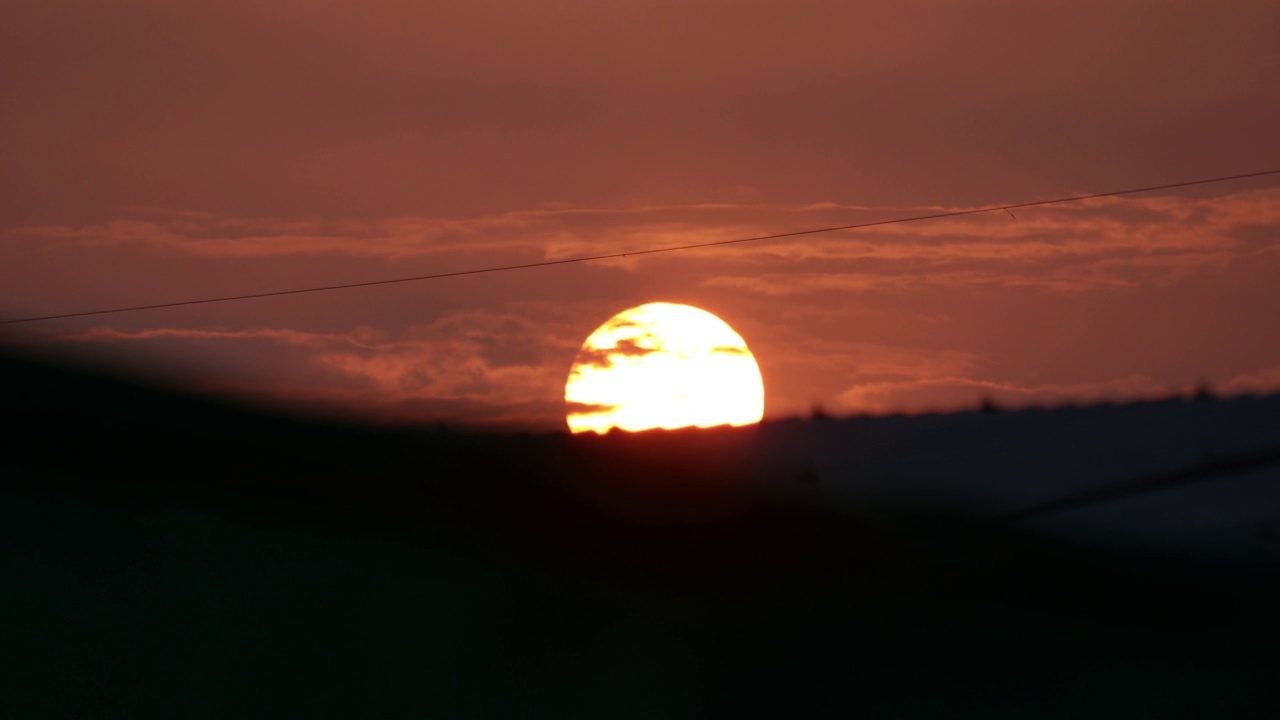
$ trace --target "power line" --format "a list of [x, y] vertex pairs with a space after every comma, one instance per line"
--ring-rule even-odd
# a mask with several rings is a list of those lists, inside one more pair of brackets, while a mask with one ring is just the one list
[[1127, 482], [1117, 483], [1035, 504], [1004, 516], [1005, 521], [1014, 523], [1037, 517], [1101, 505], [1128, 498], [1197, 483], [1229, 479], [1251, 471], [1280, 465], [1280, 447], [1272, 447], [1264, 450], [1218, 459], [1211, 459], [1171, 472], [1158, 474]]
[[779, 233], [742, 238], [577, 257], [388, 279], [209, 298], [2, 320], [0, 325], [26, 323], [245, 300], [395, 284], [598, 261], [802, 236], [996, 212], [1136, 194], [1276, 175], [1280, 175], [1280, 168], [1257, 172], [1071, 196], [1012, 204], [950, 211], [876, 221]]

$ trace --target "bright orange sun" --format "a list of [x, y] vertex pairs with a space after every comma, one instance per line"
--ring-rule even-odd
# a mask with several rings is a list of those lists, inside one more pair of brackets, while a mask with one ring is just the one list
[[763, 417], [764, 390], [758, 365], [742, 338], [730, 326], [711, 313], [691, 306], [667, 303], [650, 303], [621, 312], [594, 331], [586, 340], [572, 366], [565, 388], [568, 426], [573, 433], [592, 431], [603, 433], [614, 427], [629, 431], [692, 426], [745, 425], [759, 422]]

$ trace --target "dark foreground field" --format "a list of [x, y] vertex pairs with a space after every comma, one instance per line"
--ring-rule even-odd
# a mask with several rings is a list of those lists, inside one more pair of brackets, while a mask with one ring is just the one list
[[[1080, 513], [1158, 492], [1186, 492], [1248, 476], [1228, 506], [1275, 519], [1280, 475], [1266, 448], [1280, 446], [1280, 399], [1217, 400], [1035, 412], [781, 423], [737, 431], [658, 433], [597, 438], [483, 436], [435, 430], [387, 430], [268, 415], [8, 356], [0, 359], [0, 402], [9, 427], [0, 443], [0, 717], [373, 717], [1208, 717], [1280, 717], [1280, 582], [1266, 522], [1234, 527], [1217, 554], [1186, 562], [1122, 540], [1126, 515]], [[1248, 448], [1192, 447], [1179, 437], [1225, 427]], [[1200, 527], [1216, 527], [1218, 494], [1182, 503]], [[1056, 534], [1041, 519], [1071, 514], [1098, 533]], [[1114, 468], [1122, 468], [1133, 492], [1108, 495]], [[1186, 524], [1168, 507], [1153, 517], [1176, 529]], [[1075, 496], [1078, 503], [1055, 509], [1052, 498]]]

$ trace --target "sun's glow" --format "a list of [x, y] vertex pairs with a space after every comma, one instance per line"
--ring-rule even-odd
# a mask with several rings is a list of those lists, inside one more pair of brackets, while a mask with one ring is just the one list
[[573, 433], [592, 431], [603, 433], [614, 427], [627, 431], [694, 426], [743, 425], [758, 423], [763, 417], [764, 389], [758, 365], [741, 336], [715, 315], [691, 306], [667, 303], [650, 303], [621, 312], [596, 329], [585, 341], [572, 366], [565, 388], [568, 426]]

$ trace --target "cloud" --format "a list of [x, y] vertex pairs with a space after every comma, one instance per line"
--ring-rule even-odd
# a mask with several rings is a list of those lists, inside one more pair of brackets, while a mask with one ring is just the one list
[[[102, 326], [71, 333], [43, 333], [41, 343], [83, 353], [90, 350], [99, 363], [117, 358], [133, 368], [148, 367], [154, 376], [170, 376], [197, 390], [298, 407], [326, 408], [347, 415], [385, 421], [430, 422], [440, 420], [484, 426], [553, 429], [564, 426], [563, 388], [572, 346], [555, 340], [564, 330], [563, 322], [554, 318], [531, 318], [490, 311], [464, 311], [443, 316], [431, 324], [411, 326], [396, 334], [364, 326], [347, 332], [320, 333], [278, 328], [217, 329], [163, 328], [127, 331]], [[155, 358], [166, 358], [169, 363], [157, 365]]]
[[[1056, 330], [1022, 322], [1028, 350], [998, 340], [972, 341], [962, 332], [1014, 311], [1121, 296], [1128, 302], [1161, 288], [1213, 287], [1243, 270], [1265, 274], [1280, 241], [1280, 187], [1195, 198], [1164, 196], [1101, 199], [1067, 206], [1020, 210], [1016, 219], [997, 214], [880, 227], [861, 231], [625, 258], [566, 269], [511, 274], [431, 295], [431, 309], [403, 303], [388, 292], [350, 302], [340, 295], [307, 296], [292, 324], [263, 322], [253, 306], [226, 308], [236, 327], [146, 327], [142, 316], [119, 319], [136, 327], [105, 325], [63, 333], [55, 342], [98, 348], [103, 356], [158, 356], [192, 363], [186, 382], [203, 388], [414, 420], [456, 415], [476, 423], [519, 421], [547, 429], [563, 423], [562, 387], [571, 365], [601, 368], [657, 350], [643, 338], [625, 340], [614, 347], [582, 349], [582, 340], [595, 326], [589, 318], [609, 317], [624, 307], [661, 299], [722, 309], [750, 342], [765, 375], [770, 416], [800, 412], [820, 401], [832, 411], [883, 412], [969, 406], [982, 394], [1009, 405], [1109, 396], [1142, 398], [1164, 386], [1075, 381], [1069, 360], [1027, 360], [1056, 380], [1039, 385], [1015, 384], [992, 367], [998, 361], [1013, 366]], [[837, 203], [724, 203], [593, 207], [565, 204], [461, 219], [391, 218], [379, 221], [237, 219], [211, 212], [137, 211], [140, 218], [94, 225], [30, 226], [0, 252], [42, 258], [60, 274], [79, 262], [85, 281], [56, 285], [117, 298], [139, 291], [127, 274], [102, 274], [100, 262], [137, 263], [174, 294], [212, 267], [228, 278], [308, 271], [289, 284], [308, 285], [312, 277], [406, 275], [746, 237], [795, 227], [920, 212], [937, 208], [876, 209]], [[0, 272], [18, 294], [53, 293], [54, 284], [28, 282], [17, 261]], [[1208, 374], [1189, 363], [1175, 383]], [[631, 330], [626, 321], [613, 321], [613, 330]]]
[[566, 413], [571, 416], [591, 415], [609, 413], [616, 411], [619, 406], [610, 404], [588, 403], [569, 401], [566, 404]]
[[1214, 391], [1227, 395], [1258, 394], [1274, 393], [1280, 391], [1280, 366], [1276, 366], [1249, 373], [1236, 375], [1213, 387]]
[[[1000, 213], [878, 227], [857, 231], [696, 249], [677, 253], [629, 255], [592, 263], [590, 271], [676, 272], [705, 288], [744, 291], [774, 297], [831, 294], [897, 293], [925, 288], [1018, 288], [1074, 293], [1174, 282], [1256, 257], [1272, 257], [1280, 243], [1280, 187], [1198, 198], [1166, 196], [1107, 198], [1068, 205], [1020, 210], [1016, 221]], [[164, 255], [251, 260], [305, 256], [328, 262], [347, 256], [383, 263], [384, 273], [399, 276], [419, 271], [423, 274], [576, 258], [739, 239], [886, 213], [821, 203], [795, 206], [732, 204], [541, 208], [460, 219], [397, 217], [374, 222], [303, 219], [236, 219], [204, 212], [154, 213], [149, 217], [80, 226], [58, 225], [20, 227], [11, 231], [12, 237], [46, 253], [82, 252], [87, 249], [134, 248]], [[910, 215], [935, 208], [896, 210]]]
[[[1165, 383], [1145, 375], [1132, 375], [1102, 381], [1035, 384], [1022, 384], [965, 376], [921, 377], [905, 380], [855, 383], [836, 396], [830, 409], [849, 414], [911, 413], [973, 409], [984, 403], [1010, 408], [1150, 400], [1192, 395], [1200, 384], [1191, 382]], [[1212, 391], [1223, 396], [1272, 393], [1280, 391], [1280, 367], [1273, 367], [1256, 372], [1237, 375], [1210, 387]]]
[[724, 255], [713, 276], [700, 281], [706, 287], [739, 289], [770, 296], [792, 296], [822, 293], [862, 294], [873, 292], [899, 292], [926, 288], [1031, 288], [1054, 292], [1081, 292], [1143, 284], [1176, 282], [1200, 272], [1218, 270], [1261, 253], [1271, 253], [1280, 241], [1280, 188], [1205, 199], [1159, 197], [1107, 199], [1074, 206], [1025, 210], [1017, 222], [997, 216], [959, 218], [880, 228], [865, 232], [751, 246]]
[[[611, 347], [583, 347], [575, 358], [573, 372], [578, 374], [578, 367], [589, 367], [599, 369], [607, 369], [615, 365], [619, 358], [633, 358], [642, 357], [655, 353], [663, 352], [660, 346], [660, 340], [655, 336], [646, 333], [638, 338], [621, 338]], [[641, 345], [642, 340], [648, 343]]]
[[836, 396], [830, 409], [847, 414], [879, 414], [903, 412], [910, 413], [974, 409], [982, 402], [992, 402], [999, 407], [1051, 406], [1072, 403], [1157, 399], [1184, 392], [1185, 388], [1170, 387], [1146, 376], [1136, 375], [1099, 382], [1092, 382], [1028, 385], [959, 376], [855, 384]]

